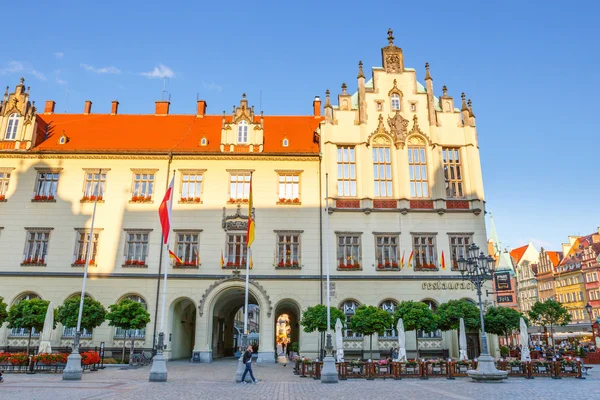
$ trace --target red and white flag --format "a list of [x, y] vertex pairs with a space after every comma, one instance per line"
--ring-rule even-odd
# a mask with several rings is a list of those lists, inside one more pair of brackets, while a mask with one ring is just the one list
[[168, 244], [169, 236], [171, 228], [171, 219], [172, 205], [173, 195], [174, 177], [173, 177], [162, 201], [158, 209], [158, 212], [162, 229], [163, 239], [163, 244]]

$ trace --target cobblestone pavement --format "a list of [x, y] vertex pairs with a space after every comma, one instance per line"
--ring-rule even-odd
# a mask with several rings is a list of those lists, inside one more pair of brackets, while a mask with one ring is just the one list
[[326, 385], [309, 378], [303, 378], [293, 375], [291, 363], [284, 367], [279, 364], [255, 364], [253, 368], [256, 377], [261, 381], [257, 384], [235, 384], [234, 377], [237, 363], [235, 359], [206, 364], [195, 364], [179, 361], [169, 363], [169, 380], [165, 383], [148, 383], [149, 367], [130, 370], [122, 370], [113, 367], [96, 372], [86, 372], [82, 380], [77, 382], [62, 382], [60, 374], [37, 374], [33, 375], [4, 373], [5, 383], [0, 384], [0, 399], [55, 400], [88, 399], [176, 399], [180, 400], [195, 399], [291, 399], [421, 399], [476, 399], [480, 400], [505, 399], [600, 399], [600, 366], [595, 366], [584, 381], [572, 378], [557, 380], [538, 378], [530, 380], [515, 377], [496, 384], [484, 384], [472, 382], [465, 377], [451, 381], [441, 378], [425, 380], [412, 379], [376, 381], [352, 380]]

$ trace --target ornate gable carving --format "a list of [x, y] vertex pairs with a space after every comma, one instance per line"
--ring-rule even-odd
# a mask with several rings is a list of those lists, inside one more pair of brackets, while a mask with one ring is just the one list
[[378, 126], [375, 131], [370, 134], [367, 139], [367, 145], [371, 144], [390, 145], [391, 143], [391, 137], [390, 133], [386, 130], [383, 119], [383, 116], [380, 114], [378, 118]]
[[[249, 107], [245, 92], [237, 108], [234, 104], [231, 117], [231, 121], [227, 121], [226, 113], [223, 113], [221, 139], [221, 152], [263, 152], [264, 138], [263, 128], [264, 118], [261, 111], [260, 119], [256, 118], [254, 111], [254, 106]], [[244, 141], [238, 141], [238, 131], [242, 122], [246, 124]]]
[[238, 203], [236, 213], [232, 215], [226, 215], [226, 209], [224, 206], [223, 209], [222, 227], [226, 232], [231, 231], [247, 231], [248, 221], [248, 216], [241, 213], [241, 206]]
[[409, 144], [418, 145], [426, 145], [426, 143], [430, 141], [429, 137], [423, 132], [421, 131], [418, 123], [418, 119], [417, 115], [414, 115], [413, 120], [413, 126], [409, 133], [408, 132], [409, 138]]
[[20, 82], [16, 87], [14, 92], [9, 94], [9, 88], [7, 85], [2, 101], [0, 101], [0, 116], [8, 116], [15, 113], [24, 118], [23, 124], [31, 122], [36, 113], [35, 102], [29, 102], [29, 94], [30, 88], [28, 87], [25, 91], [24, 78], [21, 78]]
[[382, 60], [384, 69], [388, 73], [401, 73], [404, 71], [404, 67], [402, 49], [398, 47], [393, 44], [394, 37], [393, 36], [393, 32], [390, 28], [388, 31], [388, 46], [382, 48]]
[[388, 92], [388, 96], [390, 96], [393, 94], [397, 94], [401, 97], [403, 97], [403, 93], [399, 89], [397, 86], [397, 81], [398, 80], [394, 79], [393, 84], [393, 88]]

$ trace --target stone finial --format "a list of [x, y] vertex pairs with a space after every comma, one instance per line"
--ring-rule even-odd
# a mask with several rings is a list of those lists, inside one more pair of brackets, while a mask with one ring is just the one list
[[341, 87], [342, 89], [342, 94], [345, 95], [347, 94], [347, 87], [346, 83], [342, 83]]
[[390, 28], [389, 28], [387, 33], [388, 35], [387, 40], [388, 38], [389, 45], [393, 45], [394, 38], [393, 34], [393, 30]]
[[23, 85], [25, 80], [25, 79], [26, 78], [22, 77], [20, 79], [20, 84]]
[[27, 89], [26, 93], [29, 94], [30, 92], [30, 86], [28, 86]]
[[331, 106], [330, 99], [330, 92], [328, 88], [325, 93], [326, 93], [325, 107], [329, 107]]
[[426, 61], [425, 66], [426, 71], [425, 80], [432, 80], [430, 73], [429, 63], [427, 62]]
[[365, 78], [363, 70], [363, 64], [360, 60], [358, 64], [359, 70], [357, 78]]
[[468, 102], [469, 116], [473, 118], [475, 117], [473, 113], [472, 107], [472, 103], [471, 99], [468, 99]]
[[246, 99], [246, 95], [244, 92], [242, 95], [243, 100], [244, 99]]
[[447, 97], [447, 87], [445, 84], [442, 88], [443, 93], [443, 97]]
[[9, 86], [6, 86], [6, 88], [4, 96], [4, 97], [5, 102], [8, 98], [9, 92]]
[[466, 102], [466, 96], [464, 92], [461, 94], [462, 104], [461, 111], [468, 111], [468, 108]]

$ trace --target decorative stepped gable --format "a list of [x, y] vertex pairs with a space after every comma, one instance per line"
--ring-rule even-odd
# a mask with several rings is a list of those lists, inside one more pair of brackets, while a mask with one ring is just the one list
[[504, 272], [508, 271], [512, 276], [516, 276], [512, 259], [509, 252], [505, 249], [503, 252], [501, 249], [501, 243], [498, 236], [493, 217], [490, 212], [490, 237], [488, 241], [492, 248], [490, 250], [488, 247], [488, 251], [493, 252], [495, 258], [497, 258], [497, 272]]
[[15, 91], [9, 94], [9, 87], [7, 86], [3, 98], [0, 102], [0, 150], [27, 150], [36, 144], [37, 138], [36, 132], [37, 128], [36, 110], [35, 103], [29, 101], [30, 88], [25, 89], [24, 83], [25, 79], [21, 78], [20, 83], [15, 87]]
[[264, 142], [264, 117], [263, 113], [257, 118], [254, 113], [254, 106], [249, 108], [245, 92], [242, 96], [239, 107], [234, 106], [230, 122], [228, 121], [224, 112], [223, 115], [220, 148], [222, 152], [234, 152], [238, 153], [243, 152], [258, 153], [263, 152]]

